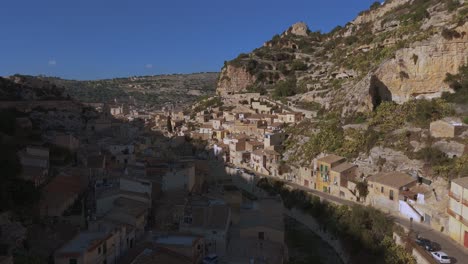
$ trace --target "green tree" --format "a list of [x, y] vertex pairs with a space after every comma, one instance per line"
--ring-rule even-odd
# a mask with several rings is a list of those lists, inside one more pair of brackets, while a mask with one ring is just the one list
[[360, 181], [356, 184], [356, 188], [359, 194], [359, 198], [364, 198], [365, 200], [368, 194], [369, 194], [368, 185], [366, 181]]

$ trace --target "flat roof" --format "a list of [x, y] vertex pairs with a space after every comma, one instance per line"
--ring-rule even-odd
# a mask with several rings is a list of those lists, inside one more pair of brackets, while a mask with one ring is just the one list
[[343, 160], [346, 158], [336, 155], [333, 154], [317, 159], [317, 161], [326, 163], [331, 164], [337, 162], [341, 160]]
[[468, 188], [468, 177], [462, 177], [464, 178], [460, 178], [452, 180], [452, 182], [457, 184], [463, 187], [464, 188]]
[[60, 249], [59, 248], [58, 253], [81, 253], [98, 244], [106, 238], [109, 235], [104, 232], [84, 232], [79, 234], [73, 239], [67, 243]]
[[343, 172], [354, 167], [358, 167], [356, 166], [358, 165], [350, 163], [346, 162], [342, 163], [332, 168], [331, 170], [339, 173]]
[[369, 177], [368, 180], [374, 182], [379, 183], [383, 185], [390, 186], [398, 189], [411, 183], [417, 181], [417, 179], [405, 173], [399, 172], [383, 172], [379, 173]]
[[191, 246], [196, 240], [200, 239], [200, 237], [194, 236], [172, 235], [166, 236], [159, 236], [155, 235], [157, 236], [153, 236], [153, 241], [159, 244], [164, 245], [178, 245]]

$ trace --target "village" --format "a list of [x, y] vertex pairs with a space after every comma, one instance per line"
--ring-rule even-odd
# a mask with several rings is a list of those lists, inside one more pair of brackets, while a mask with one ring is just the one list
[[[24, 240], [38, 255], [47, 256], [56, 263], [216, 263], [284, 263], [288, 260], [288, 250], [285, 242], [284, 209], [280, 196], [272, 196], [255, 187], [259, 179], [270, 178], [285, 182], [291, 187], [320, 192], [349, 202], [372, 206], [392, 215], [397, 215], [416, 223], [420, 223], [449, 236], [462, 246], [466, 246], [468, 178], [455, 179], [445, 192], [436, 191], [428, 180], [402, 171], [383, 171], [377, 174], [364, 176], [357, 165], [330, 152], [317, 157], [306, 166], [294, 168], [283, 162], [284, 141], [288, 138], [287, 128], [314, 116], [313, 112], [298, 112], [281, 103], [255, 93], [242, 93], [221, 97], [206, 98], [219, 103], [201, 110], [196, 105], [186, 110], [170, 104], [155, 112], [125, 104], [53, 104], [39, 103], [41, 108], [19, 109], [28, 114], [15, 120], [17, 134], [27, 138], [39, 134], [17, 153], [22, 168], [21, 178], [43, 189], [36, 211], [41, 223], [25, 227], [4, 212], [1, 217], [1, 241], [5, 248], [1, 263], [12, 263], [11, 254], [24, 246]], [[455, 137], [467, 128], [451, 120], [439, 120], [430, 126], [434, 137]]]

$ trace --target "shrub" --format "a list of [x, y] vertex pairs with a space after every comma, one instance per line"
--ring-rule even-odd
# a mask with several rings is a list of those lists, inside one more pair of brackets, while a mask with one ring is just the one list
[[381, 6], [381, 3], [377, 1], [375, 2], [370, 6], [370, 10], [374, 10]]
[[273, 98], [277, 99], [294, 95], [297, 93], [297, 89], [296, 80], [295, 78], [288, 78], [287, 80], [281, 81], [276, 84], [274, 88], [273, 94]]
[[291, 65], [291, 70], [294, 71], [304, 71], [308, 69], [307, 64], [306, 65], [303, 61], [299, 60], [294, 60], [292, 64]]
[[468, 102], [468, 64], [460, 67], [458, 74], [454, 75], [447, 73], [446, 77], [444, 81], [456, 92], [452, 94], [450, 93], [444, 93], [442, 97], [449, 102], [465, 104]]

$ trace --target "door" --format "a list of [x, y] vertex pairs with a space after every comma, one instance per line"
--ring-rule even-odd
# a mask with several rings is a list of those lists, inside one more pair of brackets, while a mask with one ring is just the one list
[[465, 231], [464, 234], [464, 247], [468, 248], [468, 231]]

